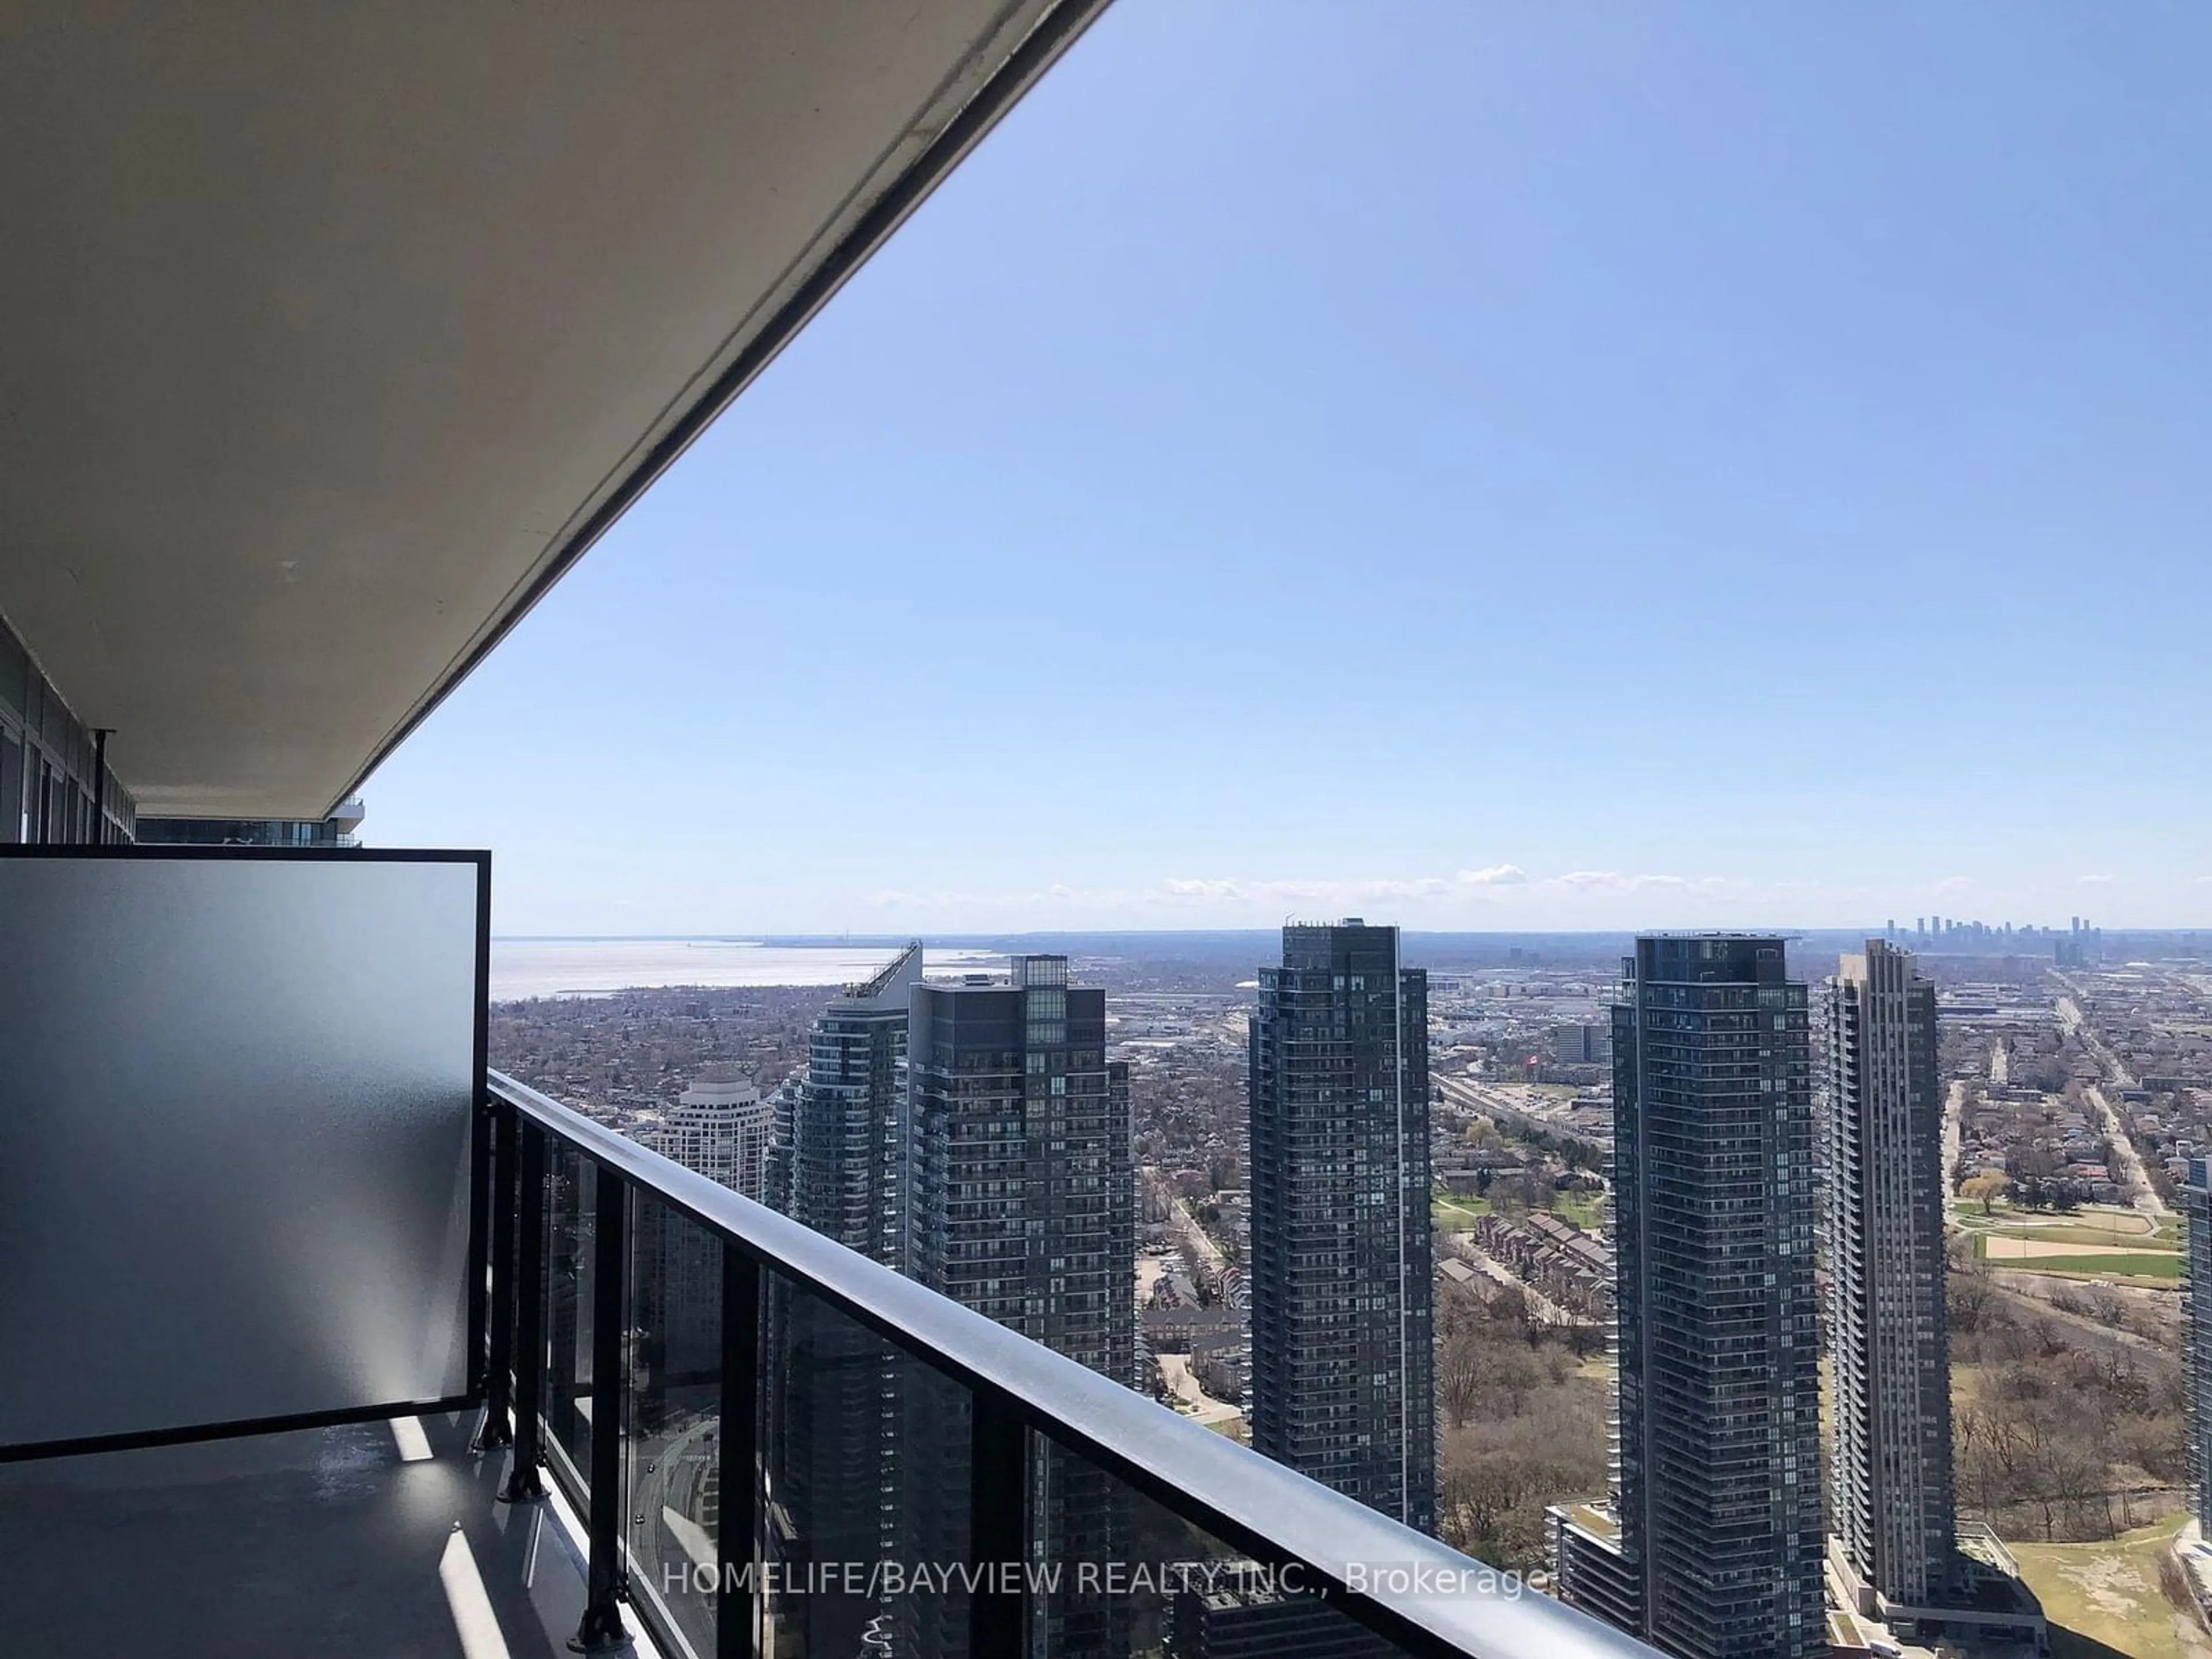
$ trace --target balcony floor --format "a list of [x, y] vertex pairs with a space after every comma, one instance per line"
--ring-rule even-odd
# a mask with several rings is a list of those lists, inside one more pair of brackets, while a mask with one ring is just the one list
[[347, 1659], [553, 1659], [578, 1626], [584, 1600], [583, 1565], [565, 1530], [546, 1504], [509, 1507], [495, 1501], [507, 1470], [506, 1452], [479, 1459], [468, 1452], [474, 1413], [421, 1419], [429, 1458], [404, 1461], [392, 1425], [380, 1424], [0, 1466], [0, 1625], [12, 1654], [143, 1656], [347, 1656]]

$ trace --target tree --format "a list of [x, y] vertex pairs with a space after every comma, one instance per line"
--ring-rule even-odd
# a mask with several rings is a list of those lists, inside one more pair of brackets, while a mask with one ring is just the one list
[[2125, 1304], [2116, 1291], [2093, 1286], [2085, 1297], [2087, 1314], [2106, 1327], [2116, 1329], [2120, 1328], [2124, 1322]]
[[1463, 1336], [1447, 1344], [1438, 1359], [1437, 1381], [1437, 1400], [1444, 1413], [1448, 1428], [1456, 1431], [1464, 1427], [1477, 1402], [1482, 1382], [1479, 1340]]
[[2011, 1185], [2009, 1178], [2000, 1171], [1987, 1171], [1969, 1178], [1960, 1189], [1961, 1196], [1969, 1200], [1980, 1202], [1984, 1217], [1992, 1214], [1995, 1200], [2005, 1194]]
[[1963, 1334], [1972, 1334], [1980, 1329], [1995, 1294], [1993, 1287], [1984, 1274], [1971, 1269], [1955, 1269], [1948, 1275], [1948, 1316], [1952, 1330]]

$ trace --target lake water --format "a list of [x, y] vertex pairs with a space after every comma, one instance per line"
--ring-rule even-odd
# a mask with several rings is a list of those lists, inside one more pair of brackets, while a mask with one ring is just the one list
[[[897, 954], [896, 946], [782, 946], [738, 940], [695, 939], [526, 939], [494, 938], [490, 944], [489, 996], [495, 1001], [666, 987], [838, 986], [870, 978]], [[929, 951], [926, 965], [932, 975], [1005, 969], [1006, 956], [985, 951], [951, 948]]]

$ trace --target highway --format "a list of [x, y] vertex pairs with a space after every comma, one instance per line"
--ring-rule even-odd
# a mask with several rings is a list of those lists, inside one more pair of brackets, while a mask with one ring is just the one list
[[1524, 1100], [1517, 1101], [1496, 1086], [1443, 1073], [1432, 1073], [1433, 1083], [1454, 1103], [1492, 1118], [1504, 1130], [1539, 1131], [1560, 1139], [1574, 1141], [1601, 1160], [1610, 1156], [1613, 1148], [1607, 1140], [1574, 1127], [1563, 1110], [1556, 1119]]
[[718, 1560], [714, 1540], [697, 1517], [703, 1512], [708, 1485], [717, 1469], [719, 1414], [699, 1416], [655, 1448], [649, 1440], [639, 1442], [632, 1454], [630, 1510], [635, 1520], [628, 1538], [640, 1569], [657, 1588], [682, 1583], [684, 1572], [699, 1566], [714, 1567]]

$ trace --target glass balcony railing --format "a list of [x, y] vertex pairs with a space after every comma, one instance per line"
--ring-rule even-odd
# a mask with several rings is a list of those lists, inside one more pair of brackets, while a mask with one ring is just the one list
[[623, 1605], [674, 1655], [1302, 1655], [1321, 1659], [1401, 1653], [1504, 1659], [1630, 1659], [1652, 1651], [1628, 1637], [1278, 1464], [495, 1073], [492, 1073], [490, 1378], [486, 1438], [514, 1443], [506, 1499], [538, 1497], [542, 1467], [582, 1518], [589, 1543], [583, 1646], [620, 1644]]
[[[0, 861], [0, 1167], [18, 1176], [0, 1237], [0, 1626], [55, 1651], [231, 1651], [210, 1587], [235, 1584], [258, 1652], [550, 1653], [545, 1637], [613, 1652], [641, 1632], [668, 1656], [1092, 1656], [1480, 1655], [1485, 1659], [1629, 1659], [1638, 1643], [1237, 1443], [495, 1073], [487, 1073], [488, 855], [289, 848], [15, 849]], [[1092, 1358], [1133, 1370], [1136, 1334], [1124, 1323]]]

